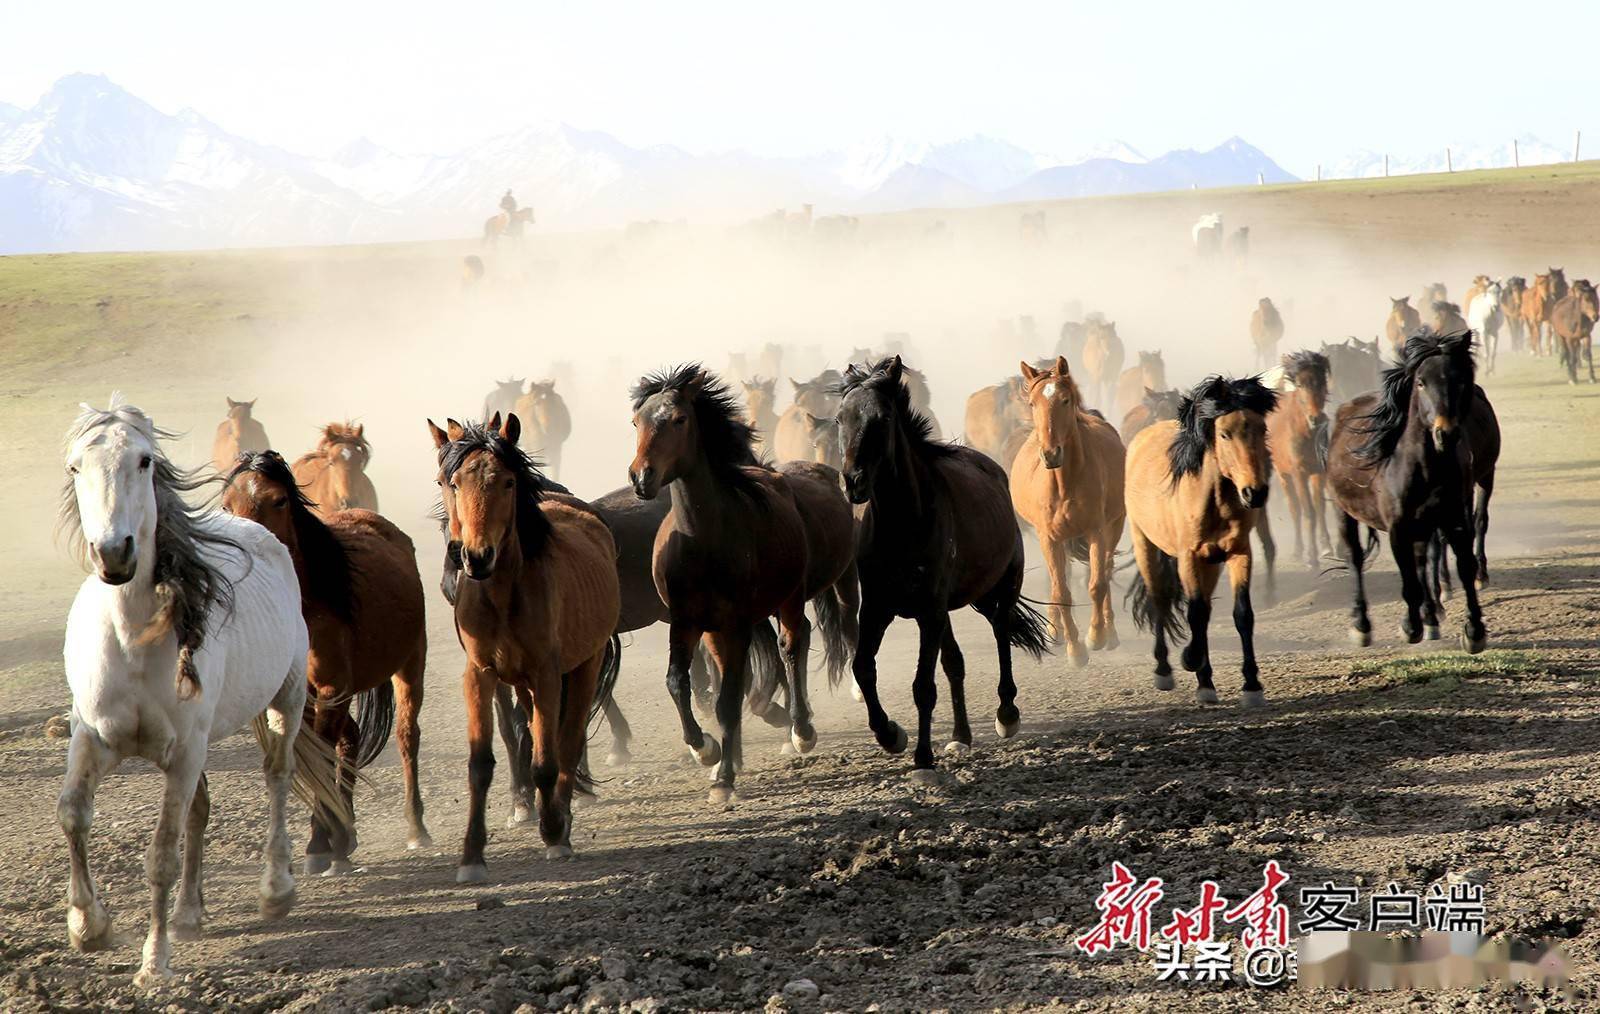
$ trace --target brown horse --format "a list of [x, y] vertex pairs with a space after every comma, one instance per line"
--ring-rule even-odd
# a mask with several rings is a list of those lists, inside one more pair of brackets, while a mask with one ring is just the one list
[[1258, 301], [1258, 305], [1252, 314], [1250, 324], [1250, 334], [1255, 352], [1257, 366], [1262, 369], [1270, 368], [1277, 360], [1276, 348], [1284, 333], [1284, 325], [1280, 314], [1269, 298], [1263, 297]]
[[1551, 274], [1536, 274], [1532, 287], [1524, 292], [1520, 315], [1526, 327], [1530, 353], [1536, 356], [1544, 355], [1543, 339], [1549, 312], [1554, 306], [1555, 301], [1551, 294], [1553, 290], [1553, 280]]
[[770, 450], [774, 445], [778, 416], [775, 410], [775, 379], [757, 376], [742, 382], [745, 397], [746, 417], [756, 432], [758, 440]]
[[1137, 434], [1155, 422], [1177, 419], [1183, 393], [1175, 389], [1165, 390], [1144, 389], [1141, 402], [1127, 412], [1118, 431], [1125, 447], [1130, 445]]
[[305, 490], [313, 511], [322, 515], [355, 507], [377, 512], [378, 500], [375, 488], [364, 472], [371, 455], [370, 446], [364, 436], [364, 425], [328, 423], [316, 447], [295, 461], [292, 470], [297, 484]]
[[[307, 724], [337, 749], [341, 764], [341, 786], [349, 813], [353, 814], [354, 774], [379, 756], [394, 725], [398, 739], [410, 850], [433, 844], [424, 823], [417, 768], [424, 669], [427, 650], [423, 592], [412, 541], [390, 522], [371, 511], [356, 509], [315, 514], [281, 455], [268, 451], [241, 455], [228, 477], [221, 504], [227, 511], [265, 526], [288, 548], [299, 580], [302, 610], [309, 636]], [[307, 873], [348, 872], [357, 837], [355, 829], [325, 809], [314, 810], [306, 862]], [[352, 695], [358, 708], [354, 720], [349, 713]]]
[[[1078, 389], [1064, 357], [1058, 357], [1052, 368], [1042, 372], [1023, 362], [1020, 369], [1028, 388], [1033, 421], [1032, 435], [1019, 450], [1010, 474], [1010, 494], [1017, 513], [1036, 529], [1050, 577], [1052, 630], [1056, 643], [1066, 642], [1068, 661], [1077, 666], [1087, 665], [1089, 651], [1118, 647], [1110, 591], [1113, 556], [1124, 529], [1124, 449], [1115, 429], [1101, 417], [1084, 411]], [[1069, 554], [1089, 564], [1088, 587], [1091, 609], [1087, 649], [1071, 616]]]
[[1442, 333], [1452, 333], [1466, 330], [1467, 326], [1459, 305], [1445, 301], [1437, 301], [1431, 304], [1432, 316], [1432, 328], [1436, 331]]
[[1526, 279], [1521, 276], [1510, 276], [1502, 285], [1500, 301], [1502, 315], [1507, 324], [1513, 352], [1520, 352], [1523, 347], [1525, 332], [1525, 321], [1522, 314], [1522, 309], [1527, 289]]
[[1197, 676], [1200, 703], [1216, 703], [1207, 635], [1213, 592], [1225, 563], [1234, 592], [1234, 618], [1243, 653], [1241, 706], [1265, 704], [1253, 644], [1254, 616], [1250, 595], [1252, 558], [1249, 534], [1266, 505], [1270, 471], [1265, 418], [1276, 404], [1276, 395], [1254, 378], [1229, 380], [1214, 376], [1199, 383], [1182, 402], [1178, 420], [1150, 425], [1130, 444], [1127, 460], [1127, 503], [1138, 573], [1128, 593], [1136, 626], [1154, 632], [1155, 687], [1169, 691], [1174, 685], [1168, 660], [1167, 638], [1182, 635], [1184, 623], [1174, 612], [1180, 597], [1186, 601], [1189, 642], [1182, 654], [1183, 666]]
[[563, 443], [571, 436], [572, 425], [570, 413], [563, 399], [555, 390], [556, 380], [547, 380], [540, 382], [530, 382], [528, 391], [516, 401], [515, 412], [523, 426], [521, 442], [542, 462], [541, 469], [553, 478], [559, 478]]
[[[855, 632], [854, 518], [840, 490], [839, 473], [823, 465], [800, 461], [778, 471], [750, 464], [754, 434], [724, 383], [694, 363], [642, 378], [632, 391], [638, 447], [628, 474], [637, 496], [648, 501], [668, 487], [673, 505], [657, 536], [653, 566], [656, 587], [670, 614], [668, 686], [679, 714], [685, 743], [702, 765], [720, 764], [709, 797], [713, 804], [731, 800], [741, 753], [741, 717], [752, 629], [777, 615], [790, 693], [791, 742], [796, 752], [807, 753], [816, 745], [807, 688], [807, 659], [812, 628], [804, 612], [808, 599], [815, 607], [831, 679], [842, 677]], [[704, 636], [722, 677], [716, 708], [723, 744], [703, 732], [691, 709], [690, 655]]]
[[778, 419], [771, 448], [775, 460], [779, 462], [794, 460], [812, 461], [813, 453], [804, 418], [808, 414], [825, 418], [834, 416], [839, 404], [838, 385], [841, 379], [838, 371], [829, 369], [811, 380], [802, 382], [791, 379], [794, 401]]
[[1126, 410], [1140, 404], [1146, 390], [1162, 390], [1166, 388], [1165, 368], [1162, 353], [1158, 350], [1151, 352], [1139, 352], [1137, 365], [1122, 371], [1118, 383], [1116, 404]]
[[525, 378], [508, 377], [505, 381], [495, 381], [495, 387], [484, 398], [481, 418], [487, 420], [497, 413], [504, 416], [516, 411], [517, 404], [523, 393]]
[[983, 388], [975, 392], [966, 400], [964, 441], [1009, 470], [1012, 460], [1005, 455], [1006, 446], [1017, 432], [1025, 433], [1031, 425], [1031, 412], [1025, 383], [1020, 376], [1014, 376], [999, 384]]
[[571, 855], [571, 797], [580, 780], [588, 721], [612, 690], [620, 654], [614, 635], [620, 611], [615, 542], [605, 524], [592, 512], [571, 503], [544, 499], [544, 478], [519, 446], [520, 424], [515, 414], [484, 425], [447, 421], [447, 430], [427, 423], [439, 457], [439, 483], [450, 542], [459, 543], [464, 579], [456, 586], [455, 628], [468, 660], [463, 678], [469, 748], [469, 818], [456, 882], [487, 880], [485, 808], [493, 772], [494, 699], [497, 683], [510, 684], [529, 719], [533, 778], [538, 794], [540, 832], [550, 858]]
[[1409, 297], [1391, 298], [1391, 310], [1385, 322], [1385, 333], [1391, 352], [1391, 358], [1398, 359], [1402, 354], [1406, 337], [1421, 326], [1421, 314], [1411, 305]]
[[258, 453], [269, 449], [270, 442], [262, 424], [251, 416], [256, 400], [238, 401], [227, 398], [228, 409], [227, 416], [217, 427], [213, 443], [213, 467], [220, 473], [230, 470], [241, 453]]
[[1286, 379], [1294, 384], [1293, 390], [1279, 397], [1276, 407], [1267, 418], [1269, 448], [1274, 468], [1281, 475], [1295, 532], [1295, 553], [1304, 557], [1312, 571], [1318, 568], [1318, 541], [1327, 552], [1333, 549], [1327, 526], [1324, 490], [1329, 423], [1326, 410], [1331, 366], [1326, 354], [1305, 350], [1285, 355], [1282, 360]]
[[1600, 316], [1600, 307], [1594, 286], [1587, 279], [1580, 279], [1573, 283], [1570, 293], [1553, 306], [1550, 317], [1553, 340], [1559, 343], [1558, 349], [1562, 366], [1566, 369], [1570, 384], [1576, 384], [1578, 380], [1578, 361], [1581, 354], [1587, 365], [1590, 383], [1596, 382], [1592, 353], [1592, 335], [1596, 321]]
[[482, 240], [483, 245], [497, 242], [500, 238], [509, 238], [519, 243], [522, 241], [525, 227], [534, 223], [534, 213], [532, 207], [521, 207], [512, 212], [501, 212], [485, 220], [483, 227]]
[[843, 468], [843, 453], [839, 438], [839, 425], [836, 418], [820, 418], [807, 413], [805, 417], [807, 429], [813, 448], [813, 456], [811, 460], [838, 470]]
[[1446, 287], [1442, 282], [1425, 283], [1416, 304], [1422, 307], [1429, 307], [1435, 302], [1446, 301], [1448, 297]]
[[1087, 322], [1082, 366], [1087, 383], [1087, 401], [1094, 407], [1107, 411], [1113, 410], [1117, 382], [1123, 367], [1125, 351], [1114, 321], [1095, 319]]

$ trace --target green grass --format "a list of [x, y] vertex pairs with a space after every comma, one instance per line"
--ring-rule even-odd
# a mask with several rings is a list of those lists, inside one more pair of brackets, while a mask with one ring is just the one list
[[1450, 693], [1460, 688], [1463, 681], [1475, 678], [1524, 676], [1545, 671], [1547, 667], [1527, 653], [1508, 650], [1491, 650], [1475, 655], [1456, 652], [1397, 658], [1380, 663], [1355, 665], [1351, 670], [1351, 677], [1357, 679], [1377, 678], [1383, 681], [1383, 689], [1421, 689], [1432, 695]]

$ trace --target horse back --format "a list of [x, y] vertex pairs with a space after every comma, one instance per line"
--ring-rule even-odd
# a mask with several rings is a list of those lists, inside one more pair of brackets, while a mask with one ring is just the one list
[[325, 609], [309, 616], [314, 660], [335, 644], [343, 644], [351, 686], [335, 688], [352, 693], [374, 687], [401, 669], [425, 641], [425, 598], [412, 540], [393, 523], [372, 511], [356, 508], [333, 512], [324, 521], [346, 554], [349, 565], [350, 614], [348, 621]]
[[932, 468], [937, 480], [931, 493], [935, 501], [926, 508], [938, 514], [947, 528], [944, 544], [936, 542], [926, 547], [931, 557], [948, 561], [947, 607], [953, 609], [969, 605], [993, 589], [1012, 565], [1020, 566], [1023, 546], [1005, 470], [991, 458], [972, 448], [953, 444], [949, 453], [932, 460]]

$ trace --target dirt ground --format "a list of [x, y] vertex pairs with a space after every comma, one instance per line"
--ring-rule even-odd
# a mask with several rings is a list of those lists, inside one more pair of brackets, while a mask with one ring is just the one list
[[[90, 858], [122, 937], [117, 949], [83, 956], [67, 948], [65, 929], [66, 848], [54, 815], [66, 746], [44, 728], [67, 704], [59, 657], [61, 619], [79, 576], [48, 541], [48, 492], [6, 494], [8, 615], [0, 624], [0, 1010], [292, 1010], [737, 1009], [1413, 1010], [1596, 1009], [1600, 958], [1600, 665], [1594, 631], [1600, 616], [1600, 387], [1567, 387], [1550, 360], [1514, 359], [1486, 383], [1507, 432], [1490, 535], [1491, 586], [1482, 595], [1492, 650], [1469, 660], [1455, 651], [1462, 603], [1451, 601], [1443, 641], [1407, 648], [1399, 637], [1398, 577], [1384, 558], [1370, 579], [1376, 646], [1357, 650], [1345, 641], [1348, 577], [1310, 572], [1291, 557], [1288, 519], [1282, 518], [1276, 603], [1258, 609], [1258, 649], [1269, 708], [1238, 709], [1237, 643], [1223, 607], [1213, 628], [1220, 706], [1201, 709], [1184, 679], [1170, 695], [1151, 690], [1149, 643], [1118, 609], [1122, 646], [1077, 671], [1059, 657], [1018, 663], [1022, 734], [1001, 742], [992, 730], [994, 659], [976, 613], [954, 617], [967, 654], [975, 749], [940, 759], [947, 778], [930, 787], [908, 781], [909, 758], [883, 755], [846, 690], [817, 693], [819, 744], [810, 756], [783, 755], [780, 731], [750, 723], [737, 803], [709, 807], [706, 775], [684, 751], [664, 688], [664, 639], [653, 629], [630, 638], [617, 697], [636, 729], [633, 764], [602, 773], [599, 800], [577, 811], [572, 860], [545, 861], [535, 830], [509, 827], [504, 764], [490, 798], [489, 885], [458, 887], [452, 877], [466, 814], [461, 655], [436, 585], [439, 547], [416, 498], [395, 514], [417, 541], [430, 607], [428, 694], [422, 722], [422, 788], [436, 848], [407, 854], [394, 746], [369, 771], [375, 785], [357, 797], [362, 842], [353, 875], [300, 878], [298, 907], [282, 922], [264, 923], [255, 910], [266, 799], [253, 740], [231, 737], [212, 751], [206, 939], [174, 946], [175, 984], [148, 995], [130, 985], [146, 920], [143, 862], [160, 781], [149, 765], [128, 762], [98, 793]], [[1167, 882], [1161, 917], [1214, 879], [1233, 900], [1254, 890], [1271, 858], [1291, 873], [1290, 887], [1321, 881], [1416, 890], [1464, 880], [1484, 886], [1489, 933], [1564, 938], [1575, 976], [1571, 995], [1479, 990], [1372, 992], [1157, 983], [1149, 958], [1126, 947], [1089, 959], [1071, 943], [1096, 922], [1094, 899], [1114, 860]], [[1534, 191], [1289, 199], [1276, 192], [1220, 198], [1225, 214], [1246, 214], [1292, 260], [1288, 234], [1325, 248], [1365, 236], [1371, 262], [1340, 267], [1341, 285], [1377, 284], [1394, 261], [1459, 288], [1470, 275], [1461, 250], [1427, 250], [1468, 202], [1498, 223], [1519, 210], [1545, 224], [1548, 243], [1499, 231], [1516, 261], [1577, 259], [1588, 236], [1549, 187]], [[98, 396], [109, 382], [150, 385], [152, 401], [211, 417], [220, 384], [194, 395], [169, 375], [188, 353], [152, 337], [128, 358], [68, 379], [47, 359], [18, 364], [4, 393], [5, 453], [18, 474], [54, 488], [56, 439], [78, 397]], [[879, 660], [886, 706], [902, 723], [910, 717], [914, 628], [893, 626]], [[1112, 201], [1061, 206], [1052, 237], [1095, 236]], [[1207, 203], [1204, 194], [1141, 203], [1133, 231]], [[198, 373], [229, 379], [229, 363], [200, 350]], [[1298, 303], [1302, 322], [1321, 311], [1308, 285]], [[1029, 591], [1044, 594], [1043, 570], [1031, 566]], [[304, 813], [290, 827], [303, 848]]]

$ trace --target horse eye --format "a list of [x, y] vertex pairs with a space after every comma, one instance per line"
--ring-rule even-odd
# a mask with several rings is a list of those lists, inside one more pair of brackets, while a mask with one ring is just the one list
[[69, 474], [73, 475], [77, 475], [79, 471], [78, 467], [75, 465], [69, 465], [68, 468]]
[[514, 478], [508, 478], [503, 482], [504, 488], [510, 489], [514, 487], [515, 483]]
[[147, 455], [141, 457], [138, 468], [143, 471], [151, 467], [152, 461], [151, 457]]

